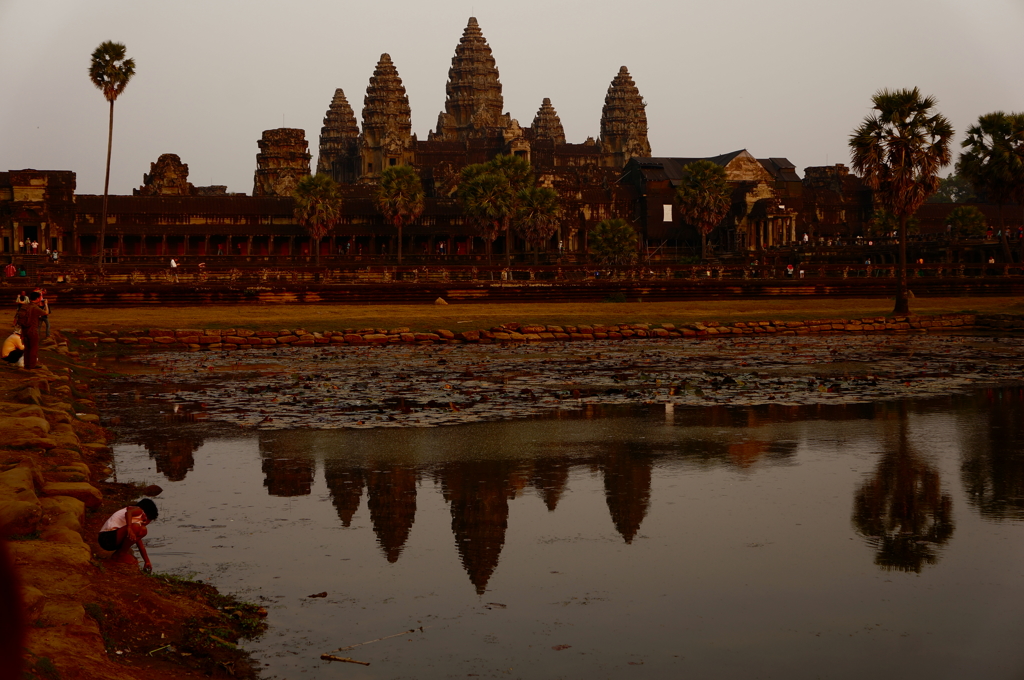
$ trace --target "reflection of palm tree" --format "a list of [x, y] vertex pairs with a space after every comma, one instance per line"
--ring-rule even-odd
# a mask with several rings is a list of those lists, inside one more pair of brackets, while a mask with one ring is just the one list
[[961, 467], [961, 475], [969, 503], [985, 517], [993, 519], [1024, 519], [1024, 399], [1018, 390], [989, 390], [985, 396], [986, 400], [970, 416], [978, 430], [968, 430], [968, 440], [964, 445], [965, 454]]
[[902, 405], [896, 447], [887, 446], [874, 475], [857, 492], [854, 499], [853, 522], [860, 534], [868, 538], [877, 551], [874, 563], [887, 570], [919, 572], [924, 564], [934, 564], [938, 559], [936, 548], [948, 542], [954, 531], [951, 496], [942, 492], [940, 474], [913, 450], [908, 441], [906, 407]]
[[388, 562], [393, 563], [397, 561], [409, 536], [415, 517], [418, 474], [414, 468], [408, 466], [379, 464], [366, 473], [369, 512], [374, 531]]

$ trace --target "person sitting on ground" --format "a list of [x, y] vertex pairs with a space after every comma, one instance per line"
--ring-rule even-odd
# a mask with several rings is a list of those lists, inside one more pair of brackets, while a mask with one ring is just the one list
[[111, 515], [102, 526], [98, 535], [98, 543], [102, 549], [113, 552], [112, 561], [136, 565], [137, 561], [132, 552], [132, 546], [137, 545], [144, 562], [143, 570], [152, 571], [152, 565], [142, 540], [148, 534], [147, 525], [158, 517], [158, 508], [152, 499], [144, 498], [135, 505], [125, 507]]
[[20, 327], [16, 326], [11, 335], [7, 337], [3, 343], [0, 353], [0, 358], [9, 363], [20, 367], [24, 367], [24, 354], [25, 346], [22, 340]]

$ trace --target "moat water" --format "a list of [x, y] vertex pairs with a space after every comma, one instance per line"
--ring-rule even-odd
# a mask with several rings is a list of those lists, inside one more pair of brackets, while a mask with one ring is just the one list
[[[1004, 387], [918, 400], [802, 406], [594, 406], [527, 419], [422, 428], [263, 431], [208, 427], [149, 406], [136, 412], [148, 425], [115, 449], [118, 479], [163, 485], [160, 520], [152, 526], [149, 552], [158, 571], [192, 575], [268, 607], [270, 629], [262, 638], [248, 644], [267, 678], [621, 678], [1020, 678], [1024, 672], [1024, 615], [1024, 390]], [[371, 663], [367, 666], [321, 662], [323, 652]], [[415, 630], [343, 651], [335, 650]]]

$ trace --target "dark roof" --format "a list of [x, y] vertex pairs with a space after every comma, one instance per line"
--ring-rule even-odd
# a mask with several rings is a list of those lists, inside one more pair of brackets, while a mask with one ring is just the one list
[[797, 182], [801, 181], [794, 164], [785, 158], [773, 157], [766, 159], [758, 159], [758, 161], [776, 180]]
[[635, 163], [640, 169], [645, 178], [652, 181], [665, 180], [676, 182], [682, 179], [685, 174], [685, 166], [699, 160], [707, 160], [724, 167], [746, 150], [741, 149], [733, 152], [712, 157], [701, 158], [697, 157], [680, 158], [658, 157], [635, 157], [628, 162]]
[[[162, 196], [130, 196], [118, 195], [109, 197], [108, 208], [109, 213], [137, 214], [238, 215], [252, 214], [267, 215], [293, 215], [294, 199], [287, 197], [215, 196], [190, 196], [184, 197]], [[76, 213], [99, 213], [102, 209], [102, 195], [76, 195]]]

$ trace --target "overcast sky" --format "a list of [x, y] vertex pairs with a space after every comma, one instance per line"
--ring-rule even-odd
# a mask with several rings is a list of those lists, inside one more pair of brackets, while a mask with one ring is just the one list
[[507, 111], [524, 126], [530, 125], [543, 97], [550, 97], [571, 143], [598, 136], [601, 108], [608, 85], [622, 64], [627, 66], [646, 101], [652, 150], [655, 156], [709, 156], [745, 148], [757, 157], [788, 156], [801, 173], [806, 166], [849, 162], [847, 136], [869, 111], [871, 95], [880, 88], [918, 87], [939, 99], [939, 107], [960, 133], [981, 114], [995, 110], [1024, 111], [1024, 0], [677, 0], [628, 3], [599, 0], [489, 0], [289, 1], [0, 0], [0, 170], [29, 168], [76, 171], [79, 193], [102, 193], [108, 107], [86, 76], [92, 50], [106, 39], [124, 43], [136, 63], [136, 75], [116, 104], [110, 193], [129, 194], [161, 153], [177, 153], [188, 166], [195, 185], [224, 184], [232, 191], [251, 193], [260, 132], [282, 126], [304, 128], [315, 166], [320, 128], [335, 88], [343, 88], [359, 119], [365, 88], [381, 52], [390, 53], [409, 93], [415, 133], [424, 140], [443, 109], [448, 67], [469, 16], [476, 16], [497, 60]]

